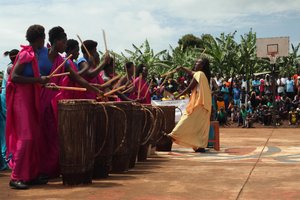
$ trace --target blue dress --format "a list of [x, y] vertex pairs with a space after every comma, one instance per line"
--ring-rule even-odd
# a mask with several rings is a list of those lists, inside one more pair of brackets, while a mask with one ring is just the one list
[[79, 68], [80, 63], [85, 62], [89, 62], [83, 57], [82, 57], [78, 59], [76, 63], [75, 63], [78, 70], [79, 72], [80, 70], [80, 66]]
[[1, 98], [1, 103], [0, 122], [0, 151], [1, 149], [0, 156], [0, 171], [8, 168], [6, 158], [6, 149], [7, 151], [5, 135], [6, 115], [6, 90], [7, 74], [5, 74], [5, 76], [2, 81], [2, 85]]
[[48, 49], [46, 47], [42, 47], [44, 48], [39, 49], [37, 53], [38, 57], [38, 64], [40, 73], [42, 76], [46, 76], [50, 75], [52, 68], [53, 63], [49, 60], [48, 55]]

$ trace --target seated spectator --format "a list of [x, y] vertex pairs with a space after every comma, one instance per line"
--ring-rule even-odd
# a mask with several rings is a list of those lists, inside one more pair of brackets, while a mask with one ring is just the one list
[[253, 91], [252, 93], [251, 91], [250, 100], [252, 108], [254, 108], [254, 110], [259, 103], [259, 99], [257, 97], [255, 92]]
[[237, 122], [238, 120], [238, 118], [239, 114], [238, 116], [239, 110], [239, 108], [236, 104], [231, 110], [231, 121], [233, 122]]
[[240, 119], [242, 120], [243, 128], [246, 127], [246, 118], [248, 113], [247, 113], [245, 105], [243, 105], [241, 106], [240, 115]]
[[250, 128], [254, 127], [253, 126], [253, 118], [251, 113], [247, 113], [247, 116], [245, 120], [245, 127]]
[[269, 109], [265, 104], [263, 107], [263, 125], [268, 126], [266, 125], [271, 125], [272, 117], [271, 110], [271, 106]]
[[226, 125], [227, 123], [227, 113], [225, 111], [224, 107], [221, 107], [220, 110], [219, 112], [218, 110], [217, 117], [220, 125]]
[[178, 90], [178, 86], [177, 82], [173, 79], [172, 78], [168, 78], [167, 83], [165, 85], [165, 90], [171, 93], [173, 93], [177, 91]]
[[223, 98], [222, 94], [218, 94], [217, 99], [217, 109], [219, 112], [221, 107], [225, 108], [225, 102]]
[[290, 112], [289, 110], [289, 125], [296, 125], [296, 124], [298, 120], [298, 118], [297, 113], [294, 107], [292, 107]]
[[251, 104], [248, 106], [247, 113], [253, 114], [253, 109], [251, 105]]
[[231, 111], [234, 106], [234, 102], [235, 101], [231, 100], [228, 106], [227, 111], [227, 115], [230, 116], [231, 116]]
[[160, 90], [155, 87], [153, 93], [155, 94], [153, 94], [151, 99], [154, 100], [160, 100], [164, 97], [163, 96], [160, 91]]
[[300, 104], [298, 104], [298, 106], [296, 110], [298, 114], [298, 121], [300, 118]]
[[279, 111], [277, 109], [275, 112], [275, 118], [276, 122], [275, 120], [276, 126], [280, 126], [281, 122], [281, 119], [279, 115]]

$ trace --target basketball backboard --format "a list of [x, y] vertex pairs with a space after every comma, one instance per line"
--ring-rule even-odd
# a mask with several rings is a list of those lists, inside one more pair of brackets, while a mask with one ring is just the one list
[[289, 37], [272, 37], [270, 38], [257, 38], [256, 43], [257, 53], [257, 57], [262, 58], [266, 58], [271, 56], [274, 57], [283, 57], [288, 56], [289, 50]]

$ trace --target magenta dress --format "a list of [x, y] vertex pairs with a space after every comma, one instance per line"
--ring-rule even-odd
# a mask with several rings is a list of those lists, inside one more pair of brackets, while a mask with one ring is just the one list
[[[151, 101], [150, 90], [148, 90], [149, 85], [148, 84], [144, 79], [141, 79], [140, 90], [140, 98], [146, 97], [145, 98], [141, 103], [144, 104], [151, 104]], [[138, 97], [139, 80], [139, 77], [137, 77], [134, 81], [134, 83], [135, 91], [130, 94], [129, 97], [131, 99], [137, 99]]]
[[[58, 121], [58, 102], [59, 100], [68, 99], [82, 99], [85, 95], [86, 92], [77, 91], [65, 90], [60, 90], [58, 94], [52, 99], [52, 106], [54, 113], [56, 124]], [[70, 76], [65, 76], [62, 80], [61, 86], [73, 87], [80, 87], [79, 85], [72, 81], [69, 77]], [[67, 62], [67, 64], [74, 70], [72, 71], [78, 72], [78, 69], [73, 61], [69, 59]]]
[[[101, 76], [101, 73], [100, 73], [95, 77], [91, 78], [84, 76], [82, 76], [85, 80], [91, 84], [103, 84], [104, 82]], [[97, 96], [95, 92], [91, 91], [87, 91], [85, 92], [80, 94], [80, 99], [96, 99]], [[79, 58], [77, 62], [77, 65], [81, 65], [79, 64], [83, 62], [87, 62], [87, 61], [84, 57], [80, 58]]]
[[[12, 169], [11, 179], [26, 182], [37, 178], [39, 174], [39, 145], [38, 145], [40, 134], [40, 130], [39, 126], [40, 122], [39, 115], [40, 117], [40, 84], [29, 84], [13, 83], [11, 80], [11, 76], [9, 76], [8, 80], [6, 93], [7, 105], [6, 137], [7, 147], [7, 157], [12, 156], [9, 165]], [[34, 77], [40, 77], [37, 59], [31, 46], [21, 46], [22, 48], [18, 55], [16, 60], [19, 60], [19, 64], [24, 64], [23, 76]]]
[[[52, 101], [55, 96], [59, 93], [59, 90], [53, 90], [45, 88], [42, 88], [40, 98], [41, 104], [40, 108], [41, 126], [40, 155], [40, 173], [48, 176], [52, 178], [58, 177], [60, 175], [59, 158], [59, 140], [58, 135], [57, 124], [55, 114], [52, 105]], [[59, 54], [56, 58], [53, 63], [49, 60], [48, 55], [48, 49], [44, 48], [39, 51], [39, 68], [42, 75], [47, 76], [51, 74], [64, 60]], [[63, 77], [53, 77], [48, 83], [54, 83], [58, 85], [62, 84]], [[62, 67], [55, 73], [64, 73], [64, 67]]]

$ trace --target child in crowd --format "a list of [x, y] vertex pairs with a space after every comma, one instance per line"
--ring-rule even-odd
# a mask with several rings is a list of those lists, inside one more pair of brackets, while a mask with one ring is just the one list
[[243, 128], [246, 127], [246, 118], [248, 113], [247, 113], [245, 105], [243, 105], [241, 106], [240, 117], [241, 121], [242, 119]]
[[242, 87], [242, 89], [240, 93], [240, 101], [241, 105], [245, 105], [246, 101], [246, 92], [245, 87]]
[[224, 107], [223, 108], [222, 106], [218, 112], [217, 117], [220, 125], [227, 125], [227, 114], [224, 109]]
[[239, 108], [236, 104], [231, 110], [231, 121], [233, 122], [237, 122], [238, 120], [238, 118], [239, 114], [238, 114], [239, 112]]
[[263, 107], [263, 123], [266, 127], [266, 125], [271, 125], [272, 116], [271, 111], [271, 106], [269, 109], [265, 104]]
[[289, 125], [296, 125], [296, 124], [298, 120], [298, 118], [297, 113], [294, 107], [292, 107], [290, 112], [289, 110]]
[[220, 94], [222, 93], [218, 94], [217, 99], [217, 108], [219, 112], [221, 107], [225, 108], [225, 102], [222, 94]]
[[250, 128], [254, 127], [253, 126], [253, 119], [252, 114], [248, 112], [247, 115], [247, 116], [245, 120], [245, 127]]

